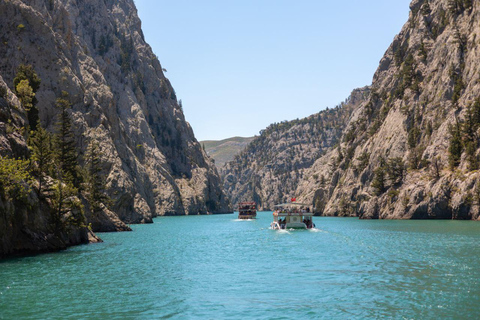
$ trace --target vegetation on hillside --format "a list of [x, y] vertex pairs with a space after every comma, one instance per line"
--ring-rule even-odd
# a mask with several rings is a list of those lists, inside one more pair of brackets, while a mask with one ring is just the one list
[[28, 121], [26, 133], [29, 152], [27, 157], [17, 159], [6, 157], [0, 157], [0, 197], [4, 200], [19, 204], [29, 205], [28, 197], [32, 197], [31, 192], [35, 192], [40, 201], [44, 201], [49, 205], [57, 228], [63, 228], [69, 225], [85, 226], [85, 218], [81, 201], [85, 195], [93, 212], [99, 211], [109, 200], [105, 193], [105, 178], [101, 172], [101, 161], [99, 148], [95, 141], [91, 141], [86, 159], [80, 159], [87, 164], [87, 170], [80, 169], [79, 162], [80, 157], [73, 132], [68, 95], [64, 92], [61, 98], [57, 99], [58, 119], [54, 134], [48, 131], [39, 123], [38, 112], [31, 114], [35, 108], [35, 104], [32, 98], [34, 93], [40, 85], [40, 80], [32, 66], [23, 65], [19, 67], [15, 83], [16, 92], [24, 107], [29, 119], [35, 119], [36, 126], [32, 127]]
[[224, 164], [233, 160], [235, 155], [241, 152], [255, 137], [244, 138], [240, 137], [235, 137], [231, 138], [217, 141], [209, 140], [200, 142], [204, 150], [210, 157], [214, 159], [216, 166], [220, 169]]

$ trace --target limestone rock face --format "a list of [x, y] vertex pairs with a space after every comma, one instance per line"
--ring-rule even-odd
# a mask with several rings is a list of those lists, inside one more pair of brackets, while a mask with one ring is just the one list
[[[303, 179], [296, 192], [300, 200], [315, 204], [318, 214], [341, 216], [357, 215], [367, 218], [423, 219], [432, 218], [455, 219], [479, 219], [479, 195], [478, 156], [479, 138], [477, 113], [480, 105], [480, 37], [480, 5], [479, 1], [413, 0], [409, 19], [386, 52], [374, 76], [370, 96], [354, 112], [347, 126], [339, 150], [332, 150], [318, 160], [305, 172], [304, 177], [323, 174], [327, 183], [321, 184], [311, 179]], [[338, 151], [344, 152], [353, 149], [352, 161], [335, 162], [338, 157]], [[454, 135], [458, 133], [460, 137], [455, 145]], [[380, 179], [383, 183], [383, 188], [379, 188]]]
[[199, 145], [190, 126], [186, 121], [169, 80], [165, 77], [158, 59], [144, 39], [139, 18], [133, 0], [100, 1], [92, 0], [38, 0], [30, 1], [12, 0], [0, 2], [0, 73], [7, 84], [11, 86], [17, 67], [21, 64], [31, 64], [43, 82], [36, 95], [42, 125], [53, 131], [56, 119], [55, 100], [66, 93], [72, 105], [72, 113], [78, 149], [84, 152], [90, 140], [96, 140], [100, 144], [104, 172], [107, 177], [107, 187], [109, 195], [114, 201], [112, 212], [105, 213], [104, 223], [99, 223], [98, 229], [102, 231], [102, 225], [120, 225], [111, 221], [118, 219], [126, 223], [138, 223], [151, 222], [153, 217], [161, 215], [173, 215], [219, 213], [230, 211], [229, 203], [222, 190], [220, 178], [214, 165]]
[[323, 174], [308, 175], [304, 173], [320, 158], [335, 145], [339, 143], [347, 123], [352, 115], [353, 110], [365, 100], [369, 93], [369, 87], [360, 89], [356, 89], [346, 101], [333, 109], [326, 110], [306, 118], [271, 125], [252, 141], [243, 152], [236, 156], [234, 160], [226, 164], [221, 170], [224, 181], [224, 188], [234, 204], [243, 201], [253, 200], [261, 210], [271, 210], [275, 204], [287, 201], [292, 197], [296, 197], [296, 190], [299, 182], [310, 179], [324, 181]]

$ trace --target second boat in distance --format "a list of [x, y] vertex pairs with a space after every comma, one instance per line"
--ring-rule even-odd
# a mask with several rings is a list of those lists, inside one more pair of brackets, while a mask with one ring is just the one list
[[256, 203], [254, 202], [242, 202], [240, 203], [239, 204], [239, 212], [238, 219], [256, 219]]

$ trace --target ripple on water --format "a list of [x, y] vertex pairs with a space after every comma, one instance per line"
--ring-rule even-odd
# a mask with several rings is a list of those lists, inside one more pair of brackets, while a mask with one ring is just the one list
[[134, 232], [102, 234], [104, 243], [72, 248], [61, 253], [6, 260], [0, 263], [0, 318], [10, 319], [61, 318], [124, 318], [147, 319], [170, 318], [249, 318], [261, 319], [312, 318], [473, 318], [480, 313], [480, 272], [478, 266], [480, 258], [480, 224], [468, 222], [450, 223], [446, 221], [367, 221], [345, 218], [315, 218], [317, 228], [308, 230], [270, 230], [271, 213], [258, 213], [257, 219], [242, 223], [230, 215], [218, 216], [167, 217], [155, 219], [156, 224], [133, 226]]

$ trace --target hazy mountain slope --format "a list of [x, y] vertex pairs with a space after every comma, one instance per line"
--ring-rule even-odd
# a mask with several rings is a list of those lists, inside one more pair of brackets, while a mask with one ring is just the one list
[[[367, 101], [355, 111], [342, 140], [341, 152], [353, 156], [340, 158], [337, 150], [333, 150], [315, 162], [296, 191], [301, 200], [315, 203], [319, 213], [327, 215], [359, 215], [366, 218], [441, 218], [476, 219], [479, 215], [478, 157], [480, 112], [480, 5], [479, 1], [442, 0], [413, 0], [409, 19], [383, 57], [373, 79], [372, 91]], [[312, 177], [323, 174], [326, 178], [325, 183], [321, 183]]]
[[309, 168], [320, 157], [338, 143], [353, 110], [365, 99], [369, 92], [368, 88], [353, 90], [350, 99], [333, 109], [323, 111], [307, 118], [273, 124], [266, 129], [248, 145], [248, 147], [222, 168], [224, 180], [224, 188], [231, 200], [232, 205], [244, 200], [252, 200], [256, 201], [260, 209], [272, 209], [275, 204], [285, 201], [294, 196], [299, 181], [303, 179], [305, 170]]
[[108, 178], [107, 183], [108, 191], [114, 202], [113, 211], [126, 223], [148, 222], [156, 215], [190, 214], [229, 211], [228, 203], [222, 191], [220, 178], [214, 165], [208, 158], [197, 141], [178, 104], [173, 88], [163, 74], [161, 65], [144, 39], [141, 26], [133, 0], [106, 1], [46, 0], [25, 1], [13, 0], [0, 2], [0, 73], [10, 87], [18, 66], [23, 63], [32, 65], [42, 80], [41, 86], [36, 96], [42, 124], [52, 131], [56, 119], [55, 100], [66, 91], [71, 102], [78, 148], [83, 152], [91, 139], [97, 139], [102, 150], [104, 171]]
[[241, 152], [255, 137], [250, 137], [246, 138], [242, 137], [234, 137], [226, 139], [217, 141], [213, 140], [200, 141], [200, 144], [204, 147], [206, 152], [210, 157], [214, 159], [217, 168], [220, 168], [224, 166], [224, 164], [233, 160], [235, 155]]

